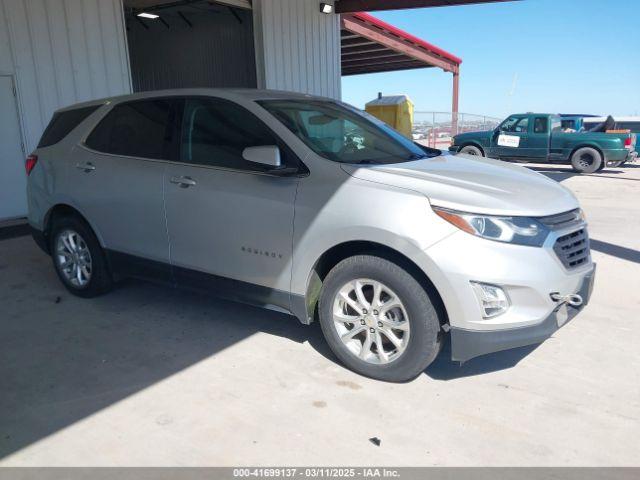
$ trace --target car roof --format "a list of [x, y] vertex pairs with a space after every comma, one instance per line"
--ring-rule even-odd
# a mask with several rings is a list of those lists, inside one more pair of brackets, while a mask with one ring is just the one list
[[330, 98], [295, 92], [263, 89], [235, 88], [224, 89], [220, 88], [184, 88], [182, 89], [171, 89], [140, 92], [131, 94], [109, 97], [78, 103], [56, 110], [59, 112], [85, 107], [105, 104], [110, 103], [120, 103], [133, 100], [157, 98], [175, 96], [207, 96], [237, 100], [253, 101], [266, 100], [305, 100], [328, 101], [336, 101]]

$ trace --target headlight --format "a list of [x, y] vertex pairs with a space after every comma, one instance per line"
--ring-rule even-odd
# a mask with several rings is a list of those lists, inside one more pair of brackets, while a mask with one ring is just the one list
[[508, 243], [531, 246], [542, 246], [549, 233], [549, 229], [537, 220], [529, 217], [505, 216], [493, 216], [460, 212], [436, 207], [432, 207], [436, 214], [463, 231], [486, 239]]

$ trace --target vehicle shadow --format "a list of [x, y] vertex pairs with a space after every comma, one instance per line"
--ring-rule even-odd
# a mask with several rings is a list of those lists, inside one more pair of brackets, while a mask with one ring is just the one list
[[443, 348], [436, 360], [426, 369], [424, 373], [431, 378], [435, 380], [448, 381], [472, 376], [476, 376], [507, 369], [514, 367], [523, 359], [537, 348], [539, 344], [512, 349], [481, 356], [462, 363], [451, 360], [451, 346], [450, 337], [448, 337]]
[[142, 282], [127, 281], [108, 295], [92, 299], [79, 299], [68, 294], [60, 284], [47, 257], [39, 251], [28, 237], [0, 241], [0, 459], [134, 394], [232, 346], [259, 332], [286, 338], [297, 343], [308, 341], [320, 349], [320, 339], [309, 339], [317, 334], [288, 315]]
[[590, 239], [590, 245], [592, 249], [600, 252], [609, 255], [628, 261], [635, 263], [640, 263], [640, 251], [607, 242], [594, 239]]
[[[59, 283], [48, 259], [25, 237], [2, 241], [0, 251], [0, 389], [0, 459], [157, 383], [258, 333], [286, 338], [297, 343], [305, 343], [331, 361], [338, 362], [325, 342], [318, 322], [306, 327], [289, 315], [218, 299], [208, 296], [132, 280], [125, 282], [108, 295], [92, 299], [79, 299], [68, 294]], [[450, 349], [446, 345], [444, 350], [424, 374], [436, 380], [450, 380], [512, 367], [532, 349], [523, 349], [475, 359], [461, 366], [450, 360]]]
[[588, 174], [582, 174], [574, 171], [570, 166], [560, 165], [547, 165], [543, 166], [522, 164], [525, 167], [542, 174], [558, 182], [561, 182], [575, 176], [584, 176], [597, 177], [611, 179], [619, 179], [629, 181], [640, 181], [640, 179], [632, 178], [621, 176], [625, 173], [624, 169], [631, 168], [638, 168], [637, 165], [625, 165], [622, 167], [616, 169], [612, 168], [606, 168], [598, 173]]
[[[537, 348], [539, 344], [517, 348], [478, 357], [463, 363], [451, 360], [451, 346], [450, 337], [447, 336], [441, 351], [433, 363], [425, 369], [424, 374], [434, 380], [445, 381], [480, 375], [512, 368]], [[319, 326], [316, 322], [307, 328], [311, 331], [306, 341], [318, 352], [333, 362], [340, 363], [328, 347], [323, 337]]]

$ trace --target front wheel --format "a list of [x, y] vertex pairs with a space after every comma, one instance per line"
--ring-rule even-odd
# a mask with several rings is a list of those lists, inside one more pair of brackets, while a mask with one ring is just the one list
[[399, 266], [385, 259], [368, 255], [359, 255], [344, 260], [334, 267], [326, 277], [321, 292], [319, 306], [319, 317], [323, 333], [332, 351], [347, 367], [362, 375], [386, 381], [401, 382], [415, 378], [434, 360], [440, 350], [442, 339], [439, 317], [428, 294], [416, 279]]
[[593, 173], [599, 170], [604, 163], [602, 156], [596, 149], [589, 147], [582, 147], [575, 151], [571, 158], [571, 163], [574, 170], [580, 173]]
[[475, 146], [471, 145], [467, 145], [460, 149], [460, 153], [466, 154], [474, 156], [478, 156], [483, 157], [483, 153], [481, 149]]

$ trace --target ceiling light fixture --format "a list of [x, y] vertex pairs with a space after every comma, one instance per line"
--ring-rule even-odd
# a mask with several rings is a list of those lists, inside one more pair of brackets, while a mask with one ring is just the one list
[[320, 12], [326, 14], [331, 14], [333, 11], [333, 5], [331, 4], [326, 3], [322, 2], [321, 4], [320, 2]]
[[136, 15], [139, 17], [150, 19], [155, 19], [159, 18], [159, 15], [154, 14], [145, 12], [143, 12]]

